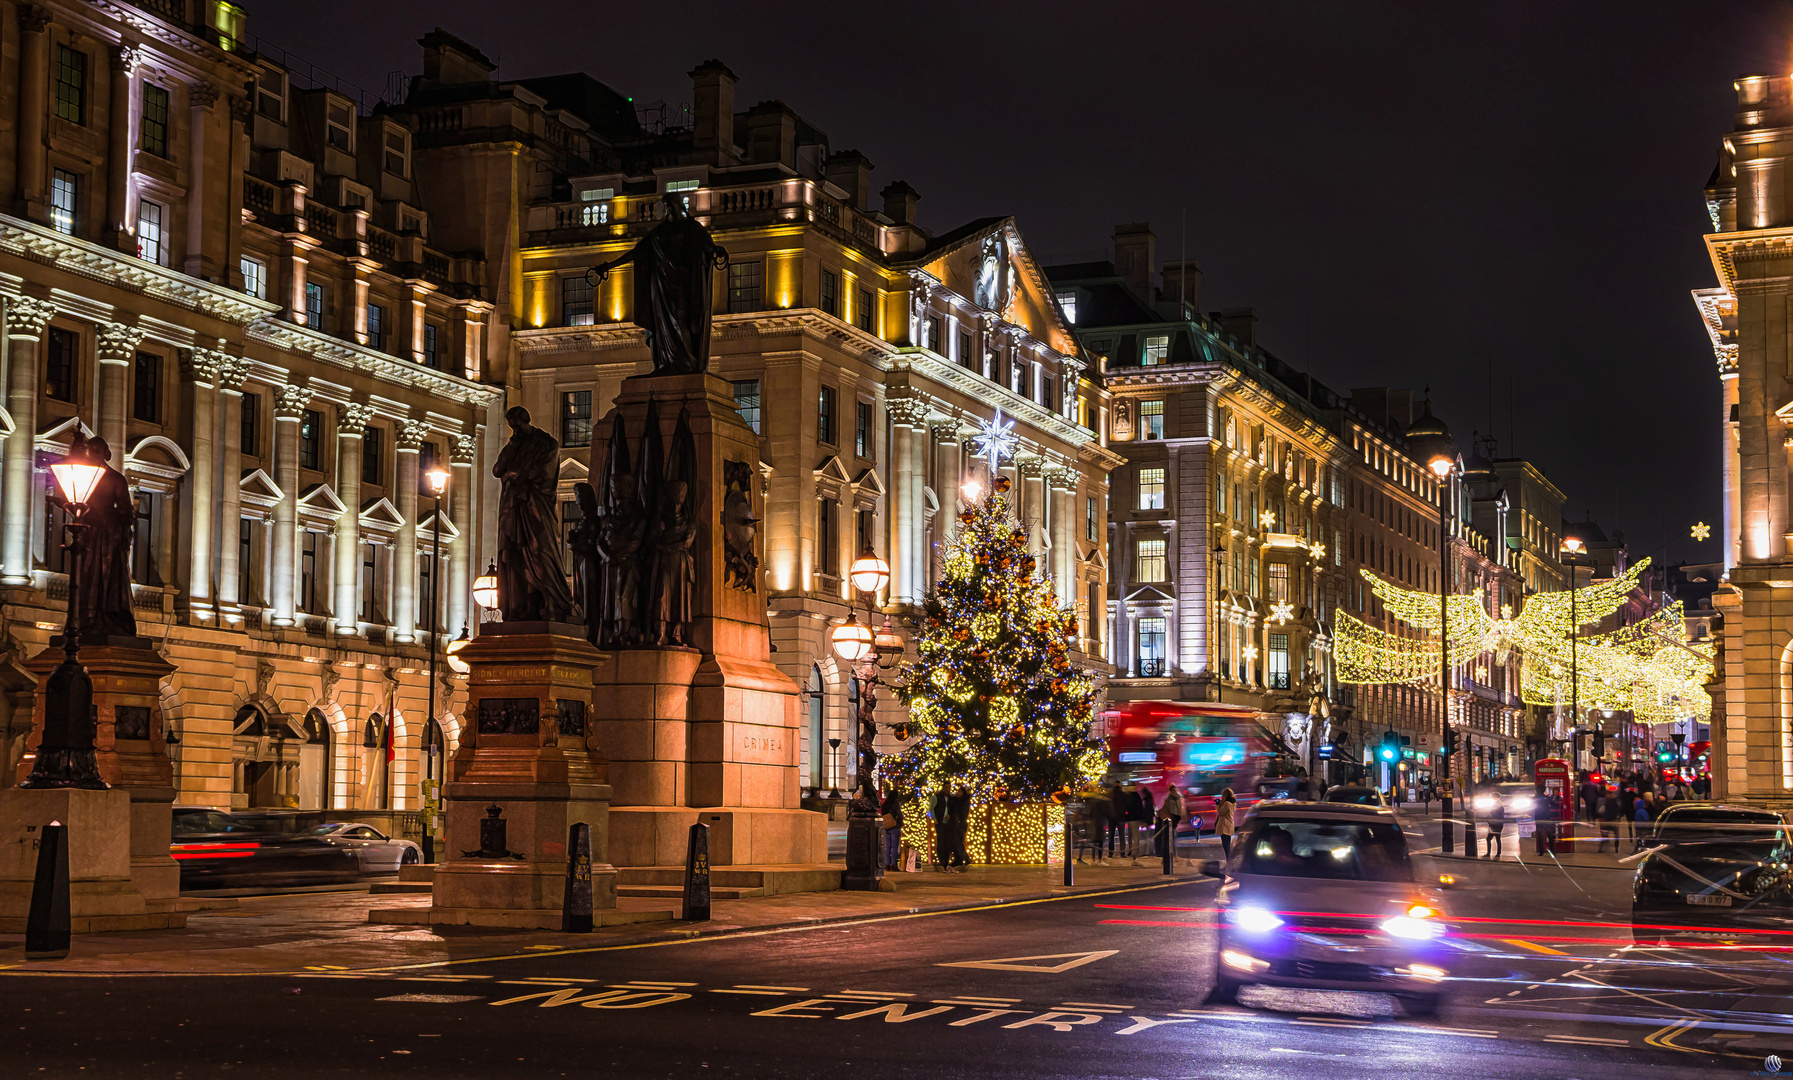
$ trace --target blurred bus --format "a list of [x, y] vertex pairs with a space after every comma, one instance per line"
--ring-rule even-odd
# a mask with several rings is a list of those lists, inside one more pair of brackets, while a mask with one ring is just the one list
[[1189, 815], [1200, 820], [1203, 832], [1214, 829], [1215, 803], [1222, 790], [1231, 787], [1238, 804], [1236, 820], [1242, 820], [1244, 810], [1262, 798], [1286, 797], [1289, 769], [1283, 767], [1255, 708], [1216, 703], [1129, 702], [1114, 704], [1102, 715], [1107, 724], [1110, 765], [1108, 783], [1120, 782], [1129, 790], [1142, 782], [1153, 795], [1154, 806], [1161, 806], [1169, 783], [1176, 783], [1183, 791]]

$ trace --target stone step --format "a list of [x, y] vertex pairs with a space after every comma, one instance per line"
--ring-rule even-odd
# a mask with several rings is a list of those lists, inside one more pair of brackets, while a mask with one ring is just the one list
[[374, 895], [389, 894], [427, 894], [433, 892], [433, 883], [426, 881], [412, 881], [400, 880], [396, 881], [376, 882], [369, 885], [369, 893]]
[[[756, 889], [761, 891], [755, 895], [776, 895], [799, 892], [839, 890], [844, 866], [838, 863], [782, 864], [713, 866], [711, 879], [713, 895], [721, 895], [718, 890], [725, 888]], [[620, 892], [625, 886], [668, 886], [682, 890], [684, 871], [683, 866], [655, 866], [651, 867], [620, 867], [617, 880]]]
[[[678, 901], [683, 899], [683, 886], [659, 885], [619, 885], [616, 891], [618, 896], [639, 897], [652, 897], [661, 899]], [[711, 885], [711, 896], [713, 900], [729, 900], [768, 895], [763, 888], [721, 886]]]
[[436, 868], [435, 864], [401, 864], [398, 870], [398, 881], [403, 882], [429, 882], [433, 880], [433, 875]]

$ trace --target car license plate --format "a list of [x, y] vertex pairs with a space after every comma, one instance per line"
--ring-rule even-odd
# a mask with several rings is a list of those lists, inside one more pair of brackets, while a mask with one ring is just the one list
[[1708, 894], [1689, 894], [1685, 896], [1686, 903], [1697, 906], [1731, 906], [1733, 897], [1720, 893], [1710, 893]]

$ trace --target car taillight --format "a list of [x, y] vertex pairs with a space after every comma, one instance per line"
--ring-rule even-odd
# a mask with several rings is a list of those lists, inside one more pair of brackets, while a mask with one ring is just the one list
[[261, 844], [254, 842], [177, 844], [171, 844], [171, 857], [178, 860], [241, 858], [251, 857]]

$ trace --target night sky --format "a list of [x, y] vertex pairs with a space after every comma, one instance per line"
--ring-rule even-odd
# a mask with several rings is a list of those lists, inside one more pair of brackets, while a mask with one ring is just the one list
[[[1035, 255], [1048, 262], [1106, 257], [1115, 223], [1153, 222], [1161, 262], [1187, 249], [1203, 268], [1202, 309], [1255, 305], [1262, 344], [1340, 391], [1371, 385], [1432, 386], [1438, 410], [1466, 447], [1473, 428], [1537, 463], [1568, 495], [1567, 515], [1624, 531], [1633, 556], [1706, 561], [1720, 557], [1719, 391], [1714, 361], [1688, 290], [1715, 284], [1700, 236], [1710, 229], [1701, 193], [1734, 110], [1733, 78], [1745, 72], [1785, 73], [1793, 59], [1793, 1], [1534, 3], [1357, 2], [988, 4], [591, 4], [541, 0], [336, 3], [248, 0], [251, 33], [379, 96], [391, 71], [420, 71], [419, 35], [437, 25], [478, 45], [515, 79], [582, 69], [639, 102], [689, 103], [688, 69], [715, 56], [739, 74], [736, 108], [779, 97], [829, 135], [832, 149], [859, 148], [877, 164], [872, 190], [901, 177], [921, 191], [921, 224], [941, 233], [976, 216], [1014, 214]], [[1693, 544], [1687, 529], [1701, 519], [1715, 526], [1712, 541]]]

